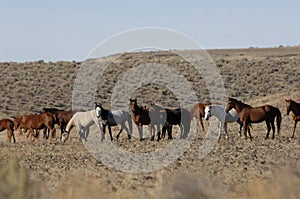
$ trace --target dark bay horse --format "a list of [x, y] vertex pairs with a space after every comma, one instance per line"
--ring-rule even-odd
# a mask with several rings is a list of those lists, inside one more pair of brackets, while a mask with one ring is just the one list
[[[103, 126], [103, 133], [105, 134], [106, 125], [108, 128], [111, 140], [113, 140], [111, 128], [111, 126], [114, 126], [121, 125], [121, 128], [119, 132], [116, 137], [117, 140], [124, 129], [126, 130], [129, 141], [131, 139], [132, 129], [132, 121], [130, 113], [127, 112], [122, 110], [113, 110], [111, 111], [104, 108], [103, 108], [102, 104], [96, 103], [95, 102], [95, 106], [96, 114], [97, 118], [101, 118], [101, 119]], [[125, 124], [127, 121], [129, 128], [127, 128]]]
[[187, 138], [187, 136], [190, 130], [190, 125], [191, 121], [190, 112], [187, 110], [183, 108], [171, 109], [161, 107], [157, 105], [151, 104], [151, 108], [155, 110], [155, 112], [159, 111], [161, 113], [166, 113], [166, 117], [161, 117], [160, 119], [160, 123], [163, 124], [163, 128], [162, 131], [163, 131], [162, 135], [163, 137], [165, 136], [165, 132], [168, 131], [168, 135], [169, 139], [172, 139], [172, 125], [177, 125], [180, 127], [181, 133], [180, 138]]
[[[205, 131], [203, 121], [203, 119], [205, 115], [205, 107], [211, 105], [211, 103], [198, 103], [194, 105], [193, 105], [190, 111], [190, 117], [191, 119], [196, 118], [199, 122], [202, 128], [203, 132]], [[198, 130], [198, 125], [199, 125], [197, 121], [197, 128]]]
[[233, 108], [236, 110], [239, 116], [241, 121], [243, 122], [244, 132], [245, 137], [247, 140], [247, 130], [251, 141], [252, 137], [250, 133], [250, 127], [251, 123], [260, 123], [264, 121], [265, 121], [267, 126], [267, 134], [265, 139], [268, 139], [271, 128], [272, 128], [273, 134], [272, 138], [274, 139], [275, 137], [275, 128], [274, 121], [276, 116], [277, 126], [277, 131], [279, 135], [279, 133], [282, 119], [281, 113], [279, 109], [270, 105], [265, 105], [257, 107], [253, 107], [249, 105], [235, 99], [229, 97], [225, 111], [228, 112]]
[[61, 133], [60, 140], [62, 135], [65, 130], [68, 123], [72, 117], [73, 115], [73, 111], [71, 110], [68, 111], [62, 110], [55, 108], [45, 108], [44, 107], [43, 112], [48, 112], [54, 115], [55, 117], [55, 124], [57, 124], [59, 125], [61, 130]]
[[292, 134], [292, 138], [294, 138], [294, 134], [297, 126], [298, 121], [300, 121], [300, 103], [298, 103], [290, 99], [289, 100], [285, 100], [286, 102], [286, 112], [288, 116], [291, 111], [292, 113], [292, 117], [294, 121], [294, 125]]
[[8, 142], [11, 142], [11, 138], [13, 138], [13, 142], [15, 143], [16, 142], [14, 134], [14, 124], [12, 120], [8, 119], [1, 119], [0, 122], [0, 132], [6, 129], [7, 131], [7, 138]]
[[160, 128], [159, 126], [164, 124], [165, 120], [165, 115], [167, 115], [163, 112], [159, 112], [163, 109], [154, 108], [156, 107], [151, 107], [147, 108], [139, 105], [138, 106], [137, 99], [130, 99], [130, 106], [132, 114], [132, 118], [133, 120], [136, 124], [138, 128], [139, 132], [140, 141], [144, 140], [143, 139], [143, 125], [149, 125], [150, 131], [151, 140], [154, 140], [154, 134], [155, 130], [154, 126], [156, 125], [157, 129], [157, 140], [160, 140]]

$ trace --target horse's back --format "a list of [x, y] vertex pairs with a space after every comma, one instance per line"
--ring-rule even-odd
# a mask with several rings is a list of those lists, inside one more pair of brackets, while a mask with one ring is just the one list
[[[239, 116], [236, 110], [234, 109], [231, 110], [227, 113], [226, 114], [225, 122], [234, 122], [238, 120], [239, 118]], [[225, 108], [224, 111], [225, 113]]]

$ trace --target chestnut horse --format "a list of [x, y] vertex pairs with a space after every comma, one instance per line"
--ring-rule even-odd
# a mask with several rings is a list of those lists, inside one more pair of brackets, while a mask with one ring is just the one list
[[281, 113], [279, 109], [270, 105], [266, 105], [257, 107], [252, 107], [249, 105], [235, 99], [229, 97], [225, 111], [228, 112], [233, 108], [236, 110], [239, 116], [241, 121], [243, 122], [244, 132], [245, 137], [247, 140], [247, 130], [251, 141], [252, 139], [250, 132], [250, 127], [251, 123], [260, 123], [264, 121], [266, 122], [267, 128], [267, 134], [265, 139], [268, 139], [271, 128], [272, 128], [273, 134], [272, 138], [274, 139], [275, 137], [275, 128], [274, 121], [276, 116], [277, 126], [277, 131], [279, 135], [279, 133], [282, 119]]
[[13, 138], [13, 142], [15, 143], [16, 142], [14, 134], [14, 124], [12, 120], [8, 119], [1, 119], [0, 122], [0, 132], [6, 129], [7, 131], [7, 138], [8, 142], [11, 142], [11, 138]]
[[50, 129], [51, 135], [53, 139], [55, 136], [55, 130], [54, 126], [55, 120], [54, 116], [50, 113], [41, 113], [39, 114], [33, 114], [17, 116], [14, 120], [14, 126], [15, 130], [18, 129], [19, 129], [19, 135], [20, 137], [21, 129], [21, 128], [29, 130], [29, 132], [27, 136], [28, 139], [29, 135], [31, 140], [33, 138], [31, 137], [36, 137], [38, 136], [34, 135], [34, 130], [39, 130], [44, 129], [44, 134], [46, 130], [46, 128]]
[[290, 99], [289, 100], [285, 100], [286, 102], [286, 112], [288, 116], [291, 111], [292, 113], [292, 117], [294, 121], [294, 125], [292, 134], [292, 138], [294, 138], [294, 135], [298, 121], [300, 121], [300, 103], [298, 103]]
[[[198, 122], [199, 119], [199, 122], [202, 128], [203, 132], [205, 131], [203, 121], [203, 119], [205, 115], [205, 107], [209, 105], [211, 105], [211, 103], [198, 103], [194, 105], [193, 105], [190, 111], [190, 117], [191, 119], [196, 118]], [[197, 122], [197, 130], [199, 125]]]
[[68, 123], [72, 117], [73, 115], [73, 111], [71, 110], [67, 111], [54, 108], [45, 108], [44, 107], [43, 112], [47, 112], [52, 113], [55, 117], [55, 124], [57, 124], [59, 125], [61, 130], [61, 133], [60, 140], [62, 137], [63, 132], [65, 132], [66, 127]]

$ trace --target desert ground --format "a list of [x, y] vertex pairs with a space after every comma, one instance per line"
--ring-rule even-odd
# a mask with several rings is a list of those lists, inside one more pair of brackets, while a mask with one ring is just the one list
[[[198, 130], [186, 151], [169, 165], [151, 172], [131, 173], [120, 171], [110, 167], [93, 156], [73, 128], [70, 134], [70, 139], [63, 143], [57, 138], [55, 142], [44, 141], [42, 137], [31, 143], [22, 142], [15, 131], [17, 143], [6, 143], [6, 131], [0, 132], [0, 198], [300, 198], [300, 125], [296, 131], [295, 138], [291, 139], [293, 120], [286, 113], [284, 99], [291, 98], [300, 103], [300, 46], [290, 47], [207, 50], [224, 82], [227, 95], [238, 99], [253, 106], [269, 104], [279, 108], [282, 114], [282, 123], [280, 135], [276, 134], [276, 138], [265, 140], [266, 130], [266, 123], [252, 124], [253, 142], [237, 135], [238, 127], [236, 123], [228, 124], [230, 137], [226, 140], [223, 135], [204, 158], [199, 158], [199, 150], [208, 132]], [[45, 107], [52, 107], [68, 110], [93, 108], [93, 101], [101, 102], [106, 108], [111, 108], [114, 87], [126, 71], [147, 63], [157, 63], [170, 66], [184, 76], [190, 83], [199, 102], [208, 102], [211, 98], [207, 84], [188, 62], [172, 51], [161, 51], [157, 52], [137, 52], [114, 55], [100, 59], [94, 59], [83, 62], [48, 62], [40, 61], [20, 63], [13, 62], [1, 63], [0, 118], [12, 118], [16, 115], [39, 112]], [[168, 87], [153, 83], [136, 89], [129, 97], [136, 98], [141, 105], [147, 106], [152, 102], [171, 108], [178, 107], [178, 98]], [[124, 132], [120, 139], [110, 143], [129, 152], [147, 153], [164, 147], [172, 141], [166, 139], [158, 142], [147, 139], [148, 127], [144, 127], [145, 140], [141, 142], [136, 135], [129, 142]], [[86, 81], [77, 75], [84, 70], [85, 78], [96, 81], [95, 90], [90, 90], [80, 83]], [[105, 71], [94, 71], [89, 65], [109, 63]], [[203, 53], [199, 50], [188, 51], [191, 56]], [[178, 140], [179, 129], [174, 126], [173, 133]], [[126, 87], [117, 96], [126, 96]], [[114, 127], [113, 131], [114, 137], [120, 128]], [[57, 126], [56, 136], [60, 137], [60, 130]], [[206, 130], [211, 122], [204, 121]], [[73, 93], [75, 83], [78, 91]], [[136, 79], [133, 74], [132, 83]], [[221, 100], [222, 96], [213, 100]], [[108, 138], [104, 142], [111, 142]], [[177, 84], [175, 79], [170, 80]], [[101, 77], [96, 75], [103, 73]]]

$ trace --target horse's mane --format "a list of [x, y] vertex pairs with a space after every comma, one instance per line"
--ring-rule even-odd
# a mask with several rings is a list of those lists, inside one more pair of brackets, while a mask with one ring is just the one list
[[110, 111], [102, 107], [102, 105], [100, 105], [101, 111], [101, 118], [105, 120], [107, 120], [108, 116], [108, 115]]
[[252, 108], [252, 106], [243, 102], [238, 100], [234, 98], [230, 98], [228, 99], [242, 105], [244, 107]]
[[56, 112], [63, 111], [63, 110], [55, 108], [43, 108], [43, 112], [48, 112], [52, 113]]
[[291, 104], [299, 105], [300, 107], [300, 103], [297, 102], [291, 99], [290, 100]]

